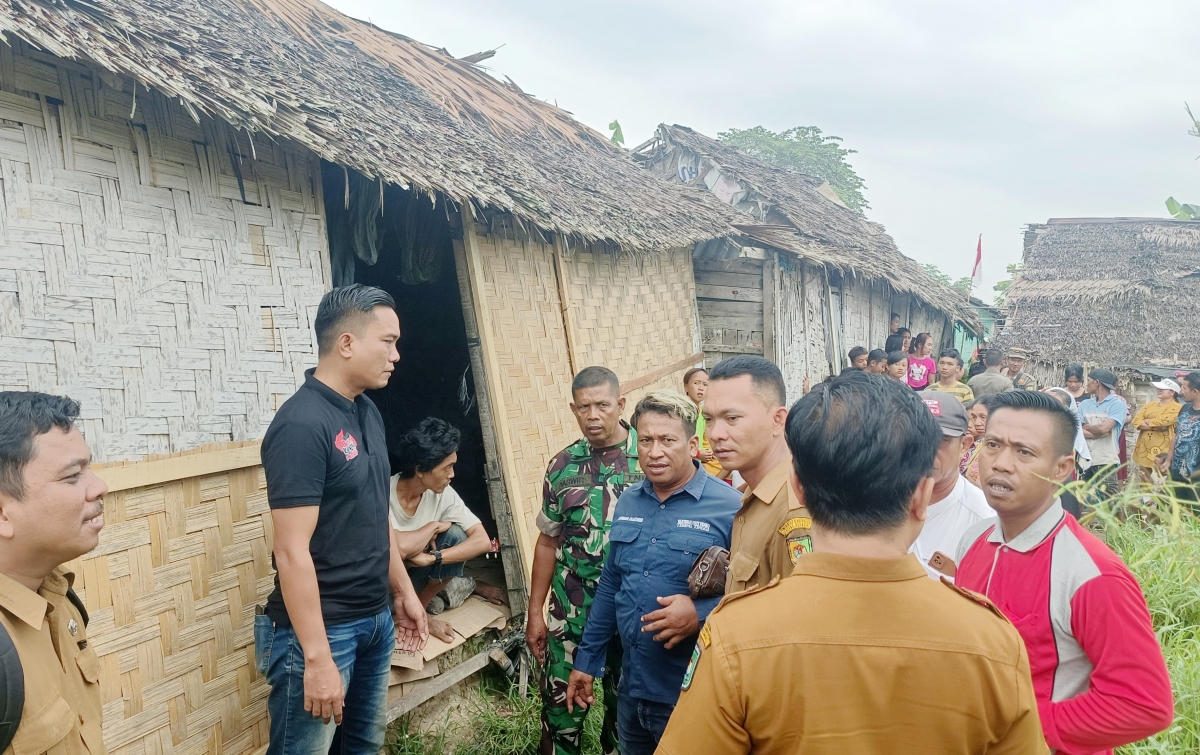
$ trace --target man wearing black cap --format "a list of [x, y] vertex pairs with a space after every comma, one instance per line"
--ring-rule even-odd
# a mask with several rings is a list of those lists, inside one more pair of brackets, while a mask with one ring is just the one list
[[953, 579], [955, 566], [952, 559], [958, 545], [967, 530], [980, 521], [994, 516], [981, 489], [969, 483], [959, 472], [959, 461], [962, 455], [963, 439], [968, 427], [968, 417], [961, 403], [953, 395], [938, 391], [923, 391], [918, 394], [933, 416], [941, 432], [941, 439], [933, 468], [934, 486], [921, 533], [908, 549], [922, 564], [931, 578], [938, 579], [943, 576]]
[[1103, 489], [1106, 496], [1116, 495], [1118, 487], [1117, 467], [1120, 463], [1118, 443], [1123, 442], [1123, 428], [1127, 415], [1127, 405], [1124, 399], [1115, 393], [1116, 377], [1113, 372], [1105, 369], [1094, 369], [1088, 374], [1087, 391], [1093, 396], [1080, 403], [1079, 410], [1083, 423], [1082, 429], [1091, 455], [1091, 465], [1083, 471], [1082, 477], [1087, 480], [1096, 479]]

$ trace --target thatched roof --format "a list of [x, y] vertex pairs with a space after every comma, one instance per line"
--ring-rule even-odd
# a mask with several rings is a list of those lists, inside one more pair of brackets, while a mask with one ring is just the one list
[[883, 227], [841, 204], [822, 179], [770, 164], [684, 126], [660, 124], [655, 137], [634, 150], [636, 157], [658, 172], [674, 176], [685, 186], [716, 189], [722, 173], [736, 183], [720, 186], [731, 205], [756, 219], [737, 228], [751, 239], [868, 279], [885, 279], [896, 292], [911, 294], [953, 318], [977, 325], [978, 317], [963, 308], [963, 295], [932, 280], [915, 261], [901, 254]]
[[89, 60], [102, 68], [178, 99], [192, 114], [208, 114], [262, 136], [291, 140], [330, 160], [392, 183], [507, 212], [539, 228], [631, 250], [656, 250], [730, 234], [729, 219], [734, 216], [704, 192], [669, 185], [639, 168], [624, 151], [562, 111], [484, 73], [471, 62], [347, 16], [313, 0], [0, 0], [0, 31], [11, 33], [56, 56]]
[[1039, 360], [1058, 364], [1077, 363], [1164, 365], [1200, 365], [1200, 314], [1195, 305], [1200, 299], [1200, 222], [1145, 218], [1108, 218], [1104, 219], [1055, 219], [1028, 226], [1025, 236], [1024, 268], [1006, 296], [1011, 312], [997, 342], [1004, 347], [1019, 346], [1031, 349]]

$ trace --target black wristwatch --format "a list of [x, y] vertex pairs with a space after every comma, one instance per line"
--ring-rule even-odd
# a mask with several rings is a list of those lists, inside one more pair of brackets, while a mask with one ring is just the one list
[[442, 565], [443, 559], [443, 555], [441, 549], [432, 551], [435, 561], [433, 565], [435, 568]]

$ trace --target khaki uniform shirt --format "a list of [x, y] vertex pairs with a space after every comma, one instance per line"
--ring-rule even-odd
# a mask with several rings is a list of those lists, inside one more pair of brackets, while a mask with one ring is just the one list
[[811, 551], [811, 520], [789, 481], [791, 473], [791, 457], [770, 471], [754, 490], [746, 489], [743, 493], [743, 503], [734, 521], [725, 594], [733, 594], [755, 586], [765, 586], [772, 578], [789, 576], [800, 556]]
[[683, 691], [658, 748], [658, 755], [752, 753], [764, 755], [958, 755], [972, 753], [1037, 755], [1048, 752], [1041, 730], [1024, 643], [1014, 626], [986, 599], [946, 583], [933, 582], [913, 555], [892, 559], [859, 558], [818, 552], [801, 558], [793, 575], [772, 586], [726, 597], [707, 619], [683, 682]]
[[56, 570], [45, 578], [37, 594], [5, 575], [0, 575], [0, 619], [13, 641], [23, 668], [25, 699], [22, 718], [12, 743], [2, 755], [103, 755], [101, 695], [99, 681], [100, 664], [96, 652], [88, 643], [82, 616], [65, 595], [75, 575]]

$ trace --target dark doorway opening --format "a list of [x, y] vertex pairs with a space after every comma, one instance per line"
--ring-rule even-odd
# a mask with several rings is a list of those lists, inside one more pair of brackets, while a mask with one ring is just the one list
[[[400, 359], [386, 388], [367, 393], [381, 411], [391, 449], [401, 436], [427, 417], [438, 417], [459, 429], [462, 436], [452, 485], [494, 540], [498, 529], [491, 511], [486, 483], [484, 447], [452, 244], [455, 232], [450, 213], [439, 198], [435, 205], [428, 197], [393, 185], [383, 185], [323, 160], [322, 168], [330, 250], [335, 286], [356, 282], [382, 288], [395, 298], [401, 326]], [[372, 265], [361, 257], [370, 255], [372, 245], [377, 257]], [[378, 206], [382, 191], [382, 212]]]

